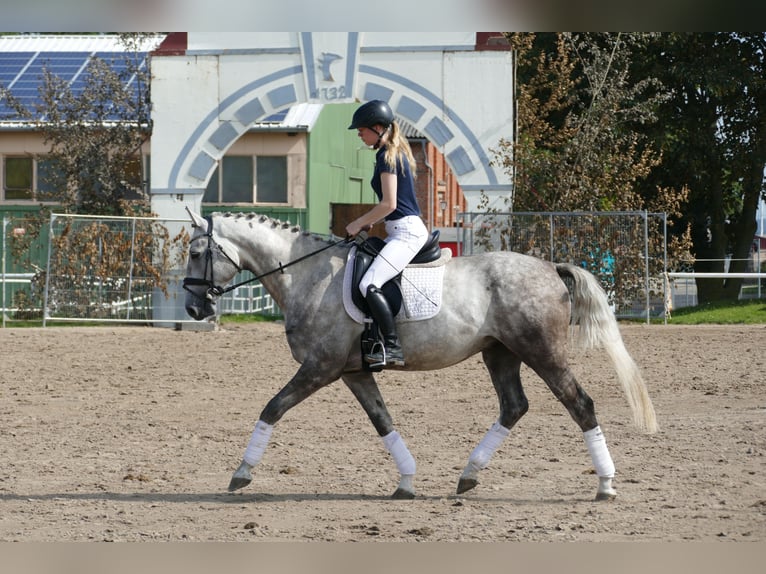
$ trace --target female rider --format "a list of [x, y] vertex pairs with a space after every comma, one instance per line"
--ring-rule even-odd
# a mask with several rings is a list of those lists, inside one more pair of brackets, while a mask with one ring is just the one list
[[346, 226], [346, 231], [350, 236], [354, 236], [381, 220], [385, 220], [386, 243], [360, 282], [360, 289], [383, 336], [384, 348], [374, 347], [372, 352], [364, 357], [372, 367], [389, 365], [404, 366], [404, 358], [391, 308], [380, 289], [386, 282], [399, 274], [425, 244], [428, 238], [428, 231], [420, 216], [420, 210], [416, 199], [414, 169], [415, 163], [409, 143], [403, 135], [391, 109], [385, 101], [373, 100], [360, 106], [353, 115], [351, 124], [348, 129], [357, 129], [359, 136], [366, 145], [376, 150], [375, 165], [371, 185], [379, 201], [373, 208]]

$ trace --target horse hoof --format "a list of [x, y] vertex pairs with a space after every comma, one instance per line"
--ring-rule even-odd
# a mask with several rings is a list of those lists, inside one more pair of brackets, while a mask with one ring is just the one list
[[474, 488], [478, 485], [478, 480], [474, 478], [460, 478], [457, 488], [457, 494], [461, 494]]
[[406, 490], [401, 488], [397, 488], [395, 492], [392, 494], [391, 498], [397, 500], [411, 500], [415, 498], [415, 493], [409, 490]]
[[598, 492], [595, 498], [595, 501], [612, 501], [617, 497], [616, 492]]
[[227, 491], [231, 492], [240, 489], [250, 484], [252, 480], [250, 469], [251, 468], [247, 463], [243, 462], [237, 470], [233, 474]]
[[232, 492], [245, 487], [251, 483], [251, 479], [238, 477], [232, 477], [232, 478], [228, 487], [228, 491]]

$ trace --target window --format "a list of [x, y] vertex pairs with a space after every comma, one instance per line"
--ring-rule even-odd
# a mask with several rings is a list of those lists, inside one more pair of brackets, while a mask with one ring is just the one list
[[55, 179], [58, 169], [55, 160], [40, 157], [37, 161], [37, 172], [36, 199], [40, 201], [54, 201], [56, 197], [56, 186]]
[[256, 180], [256, 195], [258, 203], [288, 203], [287, 184], [287, 160], [286, 156], [259, 156], [257, 159], [256, 171], [257, 175]]
[[[2, 193], [0, 200], [8, 202], [20, 201], [54, 202], [59, 199], [58, 190], [65, 186], [64, 175], [57, 164], [56, 160], [46, 156], [33, 157], [29, 156], [22, 157], [4, 156], [2, 160]], [[124, 169], [125, 187], [124, 191], [125, 199], [132, 200], [141, 199], [146, 189], [146, 183], [142, 178], [142, 160], [138, 156], [129, 160]], [[145, 163], [148, 170], [148, 155]]]
[[29, 157], [4, 157], [3, 174], [4, 174], [3, 189], [3, 200], [33, 200], [33, 158]]
[[271, 204], [276, 203], [283, 204], [288, 203], [289, 199], [287, 187], [287, 156], [224, 156], [215, 170], [209, 181], [203, 196], [203, 203], [248, 203]]
[[253, 158], [249, 156], [233, 156], [231, 157], [224, 157], [222, 179], [222, 202], [229, 203], [253, 203]]

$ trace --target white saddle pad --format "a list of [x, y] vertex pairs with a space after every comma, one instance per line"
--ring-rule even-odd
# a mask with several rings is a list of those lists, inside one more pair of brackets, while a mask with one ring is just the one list
[[[442, 300], [444, 267], [451, 258], [451, 250], [442, 247], [440, 258], [433, 262], [408, 265], [403, 272], [401, 282], [401, 288], [403, 301], [401, 309], [395, 318], [397, 322], [424, 320], [435, 316], [441, 308]], [[350, 249], [344, 273], [343, 294], [343, 300], [346, 311], [351, 318], [360, 324], [364, 322], [364, 314], [352, 301], [353, 262], [356, 252], [356, 245]]]

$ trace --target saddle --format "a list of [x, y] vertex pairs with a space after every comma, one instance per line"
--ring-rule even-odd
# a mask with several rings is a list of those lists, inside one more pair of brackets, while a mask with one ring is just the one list
[[[353, 304], [365, 314], [365, 328], [360, 340], [360, 348], [362, 356], [372, 351], [375, 345], [379, 344], [380, 336], [378, 326], [371, 318], [369, 308], [359, 289], [359, 283], [374, 259], [385, 246], [385, 241], [378, 237], [368, 237], [362, 241], [358, 242], [353, 263], [351, 291]], [[398, 314], [402, 307], [401, 273], [381, 286], [381, 291], [388, 301], [394, 317]], [[439, 231], [435, 229], [423, 247], [410, 263], [427, 263], [438, 260], [441, 255], [441, 249], [439, 243]], [[380, 366], [372, 366], [362, 360], [363, 370], [375, 372], [382, 370]]]
[[[352, 301], [365, 315], [369, 315], [369, 310], [367, 304], [358, 287], [362, 278], [377, 255], [385, 245], [385, 241], [381, 237], [368, 237], [358, 244], [354, 261], [352, 280]], [[429, 263], [438, 260], [441, 254], [441, 248], [439, 242], [440, 230], [434, 230], [425, 244], [412, 260], [411, 264]], [[394, 316], [398, 314], [401, 309], [402, 301], [401, 284], [401, 273], [382, 286], [381, 290], [388, 301]]]

